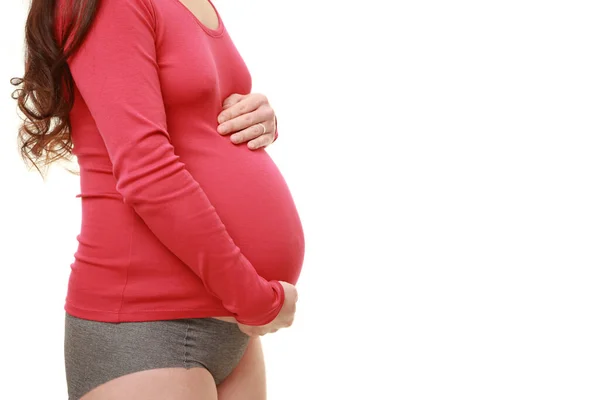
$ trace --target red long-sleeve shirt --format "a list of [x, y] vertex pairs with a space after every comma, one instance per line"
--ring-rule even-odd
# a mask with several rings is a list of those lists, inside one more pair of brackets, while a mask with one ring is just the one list
[[304, 237], [301, 223], [287, 184], [265, 150], [249, 150], [245, 144], [236, 145], [216, 131], [223, 100], [233, 93], [250, 93], [252, 78], [220, 19], [218, 29], [207, 28], [178, 0], [101, 0], [96, 18], [81, 48], [68, 61], [76, 87], [74, 108], [70, 114], [74, 149], [80, 168], [82, 221], [78, 247], [70, 276], [65, 310], [76, 317], [110, 322], [137, 321], [216, 316], [233, 316], [246, 325], [263, 325], [275, 318], [283, 303], [283, 290], [278, 280], [297, 283], [304, 256]]

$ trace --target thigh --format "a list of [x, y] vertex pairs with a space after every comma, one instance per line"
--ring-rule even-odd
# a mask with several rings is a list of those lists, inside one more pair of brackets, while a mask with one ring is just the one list
[[260, 339], [258, 337], [250, 339], [245, 353], [239, 363], [230, 375], [217, 387], [219, 400], [266, 400], [267, 396], [266, 391], [266, 381], [265, 362]]
[[217, 400], [216, 386], [210, 373], [205, 368], [194, 368], [190, 369], [180, 368], [162, 368], [137, 372], [114, 379], [95, 388], [83, 396], [80, 400], [204, 400]]

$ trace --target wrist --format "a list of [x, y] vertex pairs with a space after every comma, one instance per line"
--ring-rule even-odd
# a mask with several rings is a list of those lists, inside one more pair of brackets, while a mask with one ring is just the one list
[[250, 326], [261, 326], [266, 325], [273, 321], [279, 314], [285, 302], [285, 292], [282, 284], [278, 281], [269, 281], [268, 283], [272, 290], [273, 299], [272, 297], [270, 310], [265, 314], [252, 318], [236, 317], [237, 322]]

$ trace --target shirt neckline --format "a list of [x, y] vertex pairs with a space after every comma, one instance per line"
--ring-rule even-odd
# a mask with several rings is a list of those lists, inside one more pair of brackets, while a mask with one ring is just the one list
[[200, 21], [200, 19], [185, 5], [179, 0], [172, 0], [179, 4], [179, 6], [183, 8], [192, 19], [209, 35], [214, 37], [218, 37], [222, 35], [224, 31], [224, 25], [220, 15], [217, 9], [214, 5], [211, 0], [207, 0], [214, 11], [217, 17], [218, 23], [218, 27], [215, 29], [210, 28]]

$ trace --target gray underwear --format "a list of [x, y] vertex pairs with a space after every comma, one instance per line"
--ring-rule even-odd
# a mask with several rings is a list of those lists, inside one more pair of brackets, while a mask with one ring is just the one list
[[243, 356], [249, 340], [248, 336], [239, 330], [236, 324], [211, 318], [183, 319], [162, 321], [109, 323], [85, 320], [66, 314], [65, 327], [65, 362], [69, 400], [77, 400], [97, 386], [124, 375], [145, 370], [161, 368], [189, 368], [199, 367], [207, 369], [212, 375], [217, 385], [221, 383], [233, 370]]

